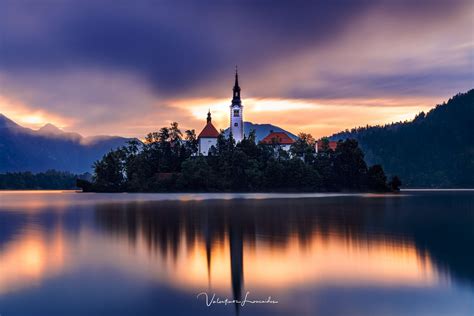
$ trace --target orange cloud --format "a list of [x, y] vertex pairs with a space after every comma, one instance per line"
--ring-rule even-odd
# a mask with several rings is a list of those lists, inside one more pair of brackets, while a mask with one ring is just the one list
[[61, 128], [65, 128], [73, 124], [75, 120], [71, 118], [63, 116], [40, 109], [33, 109], [23, 102], [1, 95], [0, 96], [0, 113], [6, 114], [6, 116], [22, 126], [34, 129], [38, 129], [47, 123], [51, 123]]
[[[412, 119], [417, 113], [428, 110], [441, 101], [436, 99], [428, 98], [406, 98], [321, 100], [263, 98], [265, 99], [249, 98], [244, 100], [244, 120], [256, 123], [268, 123], [279, 126], [294, 133], [302, 131], [311, 133], [316, 137], [325, 136], [349, 128], [368, 125], [384, 124]], [[171, 102], [171, 106], [183, 110], [187, 110], [194, 119], [192, 123], [198, 124], [192, 128], [199, 130], [204, 124], [207, 111], [211, 110], [214, 124], [219, 129], [227, 129], [229, 122], [229, 99], [200, 98], [194, 99], [178, 100]]]
[[[369, 125], [384, 124], [412, 119], [417, 113], [428, 110], [442, 101], [436, 98], [408, 97], [389, 97], [368, 99], [359, 98], [351, 99], [310, 99], [244, 98], [244, 120], [256, 123], [271, 123], [294, 133], [303, 132], [308, 132], [317, 137], [325, 136], [353, 127]], [[178, 99], [166, 101], [154, 100], [146, 100], [146, 111], [129, 111], [127, 116], [121, 117], [117, 120], [105, 120], [99, 124], [91, 124], [88, 120], [88, 112], [79, 118], [67, 117], [40, 109], [36, 109], [20, 101], [0, 95], [0, 112], [23, 126], [36, 129], [47, 123], [51, 123], [67, 130], [78, 132], [86, 136], [98, 134], [119, 135], [133, 137], [142, 137], [149, 132], [158, 130], [161, 126], [167, 126], [174, 121], [179, 122], [182, 129], [195, 129], [198, 133], [204, 125], [207, 111], [211, 109], [214, 125], [219, 129], [226, 129], [229, 124], [229, 98], [200, 98]]]

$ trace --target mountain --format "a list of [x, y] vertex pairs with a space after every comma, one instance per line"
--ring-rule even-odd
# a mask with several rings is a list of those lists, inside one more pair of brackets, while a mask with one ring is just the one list
[[366, 161], [370, 164], [382, 164], [387, 174], [400, 176], [405, 187], [474, 188], [474, 89], [464, 93], [456, 95], [447, 102], [437, 106], [426, 114], [422, 112], [415, 117], [413, 121], [382, 126], [377, 126], [358, 128], [332, 135], [329, 139], [336, 140], [351, 138], [356, 138], [366, 155]]
[[[269, 124], [256, 124], [249, 122], [244, 122], [244, 134], [249, 135], [250, 131], [255, 130], [256, 134], [256, 138], [258, 142], [259, 141], [266, 137], [271, 131], [276, 132], [283, 132], [287, 134], [290, 138], [297, 139], [297, 136], [277, 126]], [[228, 135], [229, 131], [229, 127], [225, 130], [225, 134]]]
[[47, 123], [47, 124], [40, 128], [37, 132], [41, 134], [48, 135], [60, 135], [64, 133], [64, 131], [63, 131], [54, 125], [50, 123]]
[[[102, 136], [84, 137], [77, 133], [66, 132], [49, 123], [37, 130], [34, 130], [20, 126], [0, 113], [0, 173], [25, 171], [40, 172], [52, 169], [77, 173], [91, 172], [93, 163], [110, 150], [122, 146], [130, 139], [121, 137], [109, 136]], [[261, 140], [269, 134], [271, 130], [285, 132], [291, 137], [296, 139], [295, 135], [271, 124], [254, 124], [250, 122], [244, 122], [244, 130], [247, 134], [252, 130], [256, 131], [257, 140]]]
[[65, 132], [51, 124], [47, 124], [37, 131], [20, 126], [0, 113], [0, 173], [5, 172], [11, 172], [26, 171], [39, 172], [53, 169], [78, 173], [91, 172], [93, 162], [97, 160], [110, 150], [124, 145], [129, 139], [121, 137], [109, 136], [83, 137], [80, 134]]

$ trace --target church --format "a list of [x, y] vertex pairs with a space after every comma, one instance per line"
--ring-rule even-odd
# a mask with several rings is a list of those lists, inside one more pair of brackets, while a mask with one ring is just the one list
[[[235, 81], [233, 89], [233, 94], [230, 106], [230, 122], [229, 129], [237, 144], [239, 142], [244, 138], [243, 105], [241, 99], [241, 89], [239, 85], [238, 72], [236, 67], [235, 76]], [[207, 115], [207, 122], [205, 126], [198, 136], [198, 153], [201, 155], [207, 156], [212, 146], [216, 146], [219, 133], [212, 123], [210, 109]], [[278, 148], [289, 152], [291, 146], [295, 141], [284, 132], [275, 132], [271, 131], [260, 143], [272, 146], [278, 145]]]
[[[230, 130], [235, 141], [239, 142], [243, 139], [244, 135], [243, 112], [243, 107], [240, 94], [241, 90], [238, 79], [238, 72], [236, 67], [235, 77], [235, 81], [233, 89], [233, 95], [230, 107]], [[201, 155], [207, 156], [212, 146], [216, 146], [219, 133], [212, 123], [211, 114], [209, 110], [207, 117], [207, 122], [205, 126], [198, 136], [198, 150]]]

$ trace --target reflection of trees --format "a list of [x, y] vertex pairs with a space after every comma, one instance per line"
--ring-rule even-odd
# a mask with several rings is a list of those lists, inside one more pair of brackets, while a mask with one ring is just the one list
[[189, 244], [199, 240], [205, 242], [209, 270], [210, 266], [212, 246], [215, 242], [229, 241], [231, 256], [231, 280], [234, 297], [238, 299], [241, 295], [244, 280], [243, 275], [243, 246], [255, 247], [256, 239], [270, 247], [284, 247], [289, 243], [289, 238], [296, 237], [303, 246], [317, 233], [324, 238], [334, 233], [348, 240], [365, 240], [382, 239], [403, 242], [414, 242], [420, 253], [427, 251], [438, 266], [449, 271], [452, 275], [465, 281], [474, 282], [474, 256], [469, 250], [474, 241], [474, 214], [472, 208], [474, 196], [461, 193], [454, 195], [437, 193], [436, 195], [404, 197], [380, 198], [343, 197], [333, 198], [303, 199], [246, 200], [169, 201], [116, 204], [101, 204], [96, 207], [96, 221], [111, 234], [126, 235], [132, 245], [140, 234], [146, 242], [150, 252], [158, 251], [164, 256], [177, 256], [178, 247], [182, 237]]

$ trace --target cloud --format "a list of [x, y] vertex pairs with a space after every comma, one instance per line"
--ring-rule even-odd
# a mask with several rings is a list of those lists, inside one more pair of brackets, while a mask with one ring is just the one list
[[[93, 1], [29, 2], [0, 0], [0, 96], [21, 104], [32, 112], [41, 111], [43, 118], [52, 117], [71, 130], [76, 129], [84, 134], [111, 133], [133, 136], [175, 120], [188, 127], [199, 127], [198, 113], [209, 106], [193, 102], [197, 100], [229, 98], [234, 64], [239, 64], [244, 98], [266, 100], [266, 104], [254, 104], [261, 112], [259, 117], [263, 120], [284, 102], [303, 116], [294, 118], [307, 122], [301, 104], [320, 102], [332, 104], [342, 100], [356, 103], [365, 100], [381, 99], [383, 106], [389, 106], [387, 100], [400, 99], [397, 108], [404, 105], [409, 108], [405, 97], [437, 100], [473, 87], [474, 48], [473, 29], [474, 12], [471, 1], [424, 0], [420, 1], [370, 0], [300, 1], [140, 1], [136, 3], [116, 1]], [[270, 123], [285, 123], [284, 118], [276, 115]], [[13, 113], [12, 106], [3, 105], [2, 111]], [[269, 100], [277, 100], [274, 107], [268, 106]]]
[[[0, 66], [3, 70], [22, 71], [38, 70], [50, 72], [73, 68], [94, 67], [135, 73], [141, 76], [161, 94], [174, 95], [223, 77], [236, 64], [242, 65], [249, 75], [270, 66], [277, 61], [283, 62], [300, 52], [330, 44], [352, 28], [358, 19], [375, 10], [389, 10], [390, 14], [408, 16], [408, 23], [414, 19], [419, 24], [438, 19], [461, 7], [464, 2], [420, 1], [415, 4], [410, 1], [350, 1], [271, 1], [250, 1], [236, 2], [205, 1], [198, 3], [184, 1], [170, 2], [140, 2], [136, 4], [112, 1], [96, 1], [49, 3], [6, 2], [5, 9], [0, 17], [2, 44], [0, 52]], [[377, 28], [386, 27], [379, 24]]]

